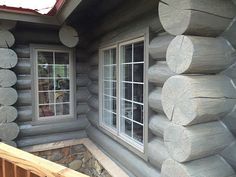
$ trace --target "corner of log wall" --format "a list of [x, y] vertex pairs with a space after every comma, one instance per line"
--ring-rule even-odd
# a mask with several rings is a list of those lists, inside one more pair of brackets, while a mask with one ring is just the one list
[[[149, 106], [154, 115], [150, 115], [149, 120], [149, 129], [152, 133], [154, 137], [149, 143], [149, 159], [152, 164], [161, 170], [162, 177], [226, 177], [235, 176], [236, 158], [234, 154], [236, 151], [235, 138], [229, 128], [221, 120], [231, 112], [236, 104], [236, 88], [231, 75], [225, 75], [221, 72], [228, 69], [235, 61], [234, 57], [236, 50], [226, 37], [225, 32], [230, 31], [230, 36], [235, 38], [236, 34], [230, 30], [236, 16], [236, 5], [230, 0], [205, 0], [201, 1], [187, 0], [164, 0], [159, 2], [158, 10], [161, 23], [163, 27], [169, 34], [163, 35], [158, 35], [150, 40], [149, 49], [149, 55], [154, 65], [150, 66], [148, 73], [149, 84], [153, 85], [154, 90], [150, 91], [149, 100]], [[154, 153], [159, 149], [164, 155]]]

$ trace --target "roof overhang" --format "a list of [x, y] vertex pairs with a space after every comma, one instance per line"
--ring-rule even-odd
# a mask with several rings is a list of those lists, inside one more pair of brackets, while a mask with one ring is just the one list
[[74, 10], [75, 10], [82, 0], [66, 0], [63, 5], [60, 9], [56, 14], [52, 16], [48, 15], [43, 15], [36, 13], [35, 13], [28, 11], [10, 10], [1, 10], [0, 8], [0, 19], [16, 21], [29, 22], [33, 23], [46, 24], [54, 25], [58, 26], [62, 25]]

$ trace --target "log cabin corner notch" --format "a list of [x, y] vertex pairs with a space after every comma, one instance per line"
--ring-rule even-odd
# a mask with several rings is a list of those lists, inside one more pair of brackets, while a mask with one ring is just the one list
[[[165, 0], [161, 1], [151, 0], [119, 0], [113, 1], [101, 0], [77, 1], [69, 0], [55, 18], [12, 14], [7, 17], [8, 12], [0, 13], [0, 34], [0, 56], [0, 138], [3, 142], [26, 149], [31, 146], [73, 139], [89, 138], [105, 152], [131, 177], [198, 177], [202, 176], [211, 177], [231, 177], [236, 175], [235, 140], [236, 79], [235, 60], [236, 35], [235, 31], [236, 1], [226, 0]], [[61, 26], [70, 26], [64, 35], [60, 34]], [[10, 20], [13, 25], [5, 25], [6, 20]], [[46, 116], [48, 121], [42, 121]], [[34, 46], [35, 50], [30, 49]]]

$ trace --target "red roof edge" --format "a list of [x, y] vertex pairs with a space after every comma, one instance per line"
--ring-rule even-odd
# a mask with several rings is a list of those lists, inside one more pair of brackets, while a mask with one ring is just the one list
[[59, 10], [61, 9], [65, 2], [65, 0], [57, 0], [54, 6], [47, 14], [47, 15], [52, 16], [56, 15]]
[[61, 9], [65, 2], [65, 0], [57, 0], [53, 8], [46, 14], [42, 14], [38, 12], [37, 13], [37, 9], [31, 9], [19, 7], [12, 7], [4, 5], [0, 5], [0, 11], [12, 12], [17, 13], [25, 14], [36, 15], [45, 15], [52, 16], [56, 15], [59, 10]]

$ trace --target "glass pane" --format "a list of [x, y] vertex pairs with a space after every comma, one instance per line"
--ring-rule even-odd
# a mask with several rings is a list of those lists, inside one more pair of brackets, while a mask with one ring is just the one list
[[134, 122], [133, 125], [133, 138], [141, 143], [143, 143], [143, 126], [138, 124]]
[[56, 115], [69, 115], [70, 110], [69, 109], [69, 104], [57, 104], [56, 107]]
[[121, 100], [121, 115], [128, 118], [132, 119], [132, 103], [124, 100]]
[[143, 82], [143, 75], [144, 65], [142, 64], [134, 64], [133, 66], [134, 72], [133, 70], [134, 74], [134, 82]]
[[121, 97], [125, 99], [133, 101], [132, 100], [132, 84], [128, 83], [122, 83], [121, 86]]
[[143, 85], [141, 84], [133, 84], [134, 90], [134, 92], [133, 101], [143, 103]]
[[124, 133], [129, 136], [131, 137], [132, 135], [132, 121], [129, 120], [122, 117], [121, 120], [122, 118], [121, 123], [121, 129], [122, 133]]
[[134, 62], [142, 62], [144, 59], [144, 42], [141, 42], [134, 44]]
[[39, 96], [38, 94], [39, 98], [39, 104], [52, 103], [54, 103], [54, 92], [39, 92]]
[[55, 68], [55, 77], [59, 78], [62, 77], [69, 77], [69, 65], [56, 65]]
[[116, 128], [116, 115], [112, 113], [105, 110], [104, 109], [103, 116], [103, 122], [110, 127]]
[[70, 86], [70, 82], [69, 79], [56, 79], [55, 83], [56, 81], [56, 88], [54, 89], [59, 90], [69, 90]]
[[104, 94], [116, 97], [116, 82], [114, 82], [104, 81]]
[[135, 104], [134, 102], [133, 107], [133, 120], [134, 120], [140, 123], [143, 123], [143, 106], [138, 104]]
[[111, 64], [116, 64], [116, 49], [112, 49], [111, 52]]
[[127, 45], [122, 47], [123, 54], [122, 61], [120, 62], [124, 63], [128, 63], [132, 62], [132, 45]]
[[53, 79], [39, 79], [38, 82], [39, 91], [41, 91], [54, 90], [54, 86]]
[[56, 103], [70, 102], [68, 101], [70, 101], [69, 92], [57, 91], [55, 94]]
[[54, 116], [55, 115], [54, 106], [55, 105], [41, 105], [43, 106], [39, 106], [39, 117], [47, 117]]
[[111, 64], [110, 57], [110, 51], [109, 50], [105, 50], [104, 53], [104, 65], [108, 65]]
[[53, 67], [46, 64], [47, 65], [39, 65], [38, 68], [38, 77], [53, 77]]
[[55, 64], [69, 64], [69, 53], [55, 53]]
[[104, 80], [116, 80], [116, 67], [114, 66], [104, 66]]
[[113, 97], [104, 96], [104, 108], [115, 113], [116, 111], [116, 99], [112, 98]]
[[130, 81], [131, 83], [132, 79], [132, 64], [124, 64], [126, 65], [122, 65], [121, 75], [121, 79], [124, 81]]
[[53, 64], [53, 53], [51, 52], [44, 52], [40, 51], [39, 53], [38, 51], [38, 64]]

